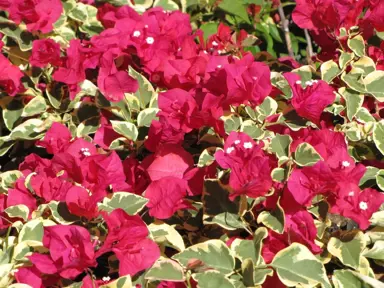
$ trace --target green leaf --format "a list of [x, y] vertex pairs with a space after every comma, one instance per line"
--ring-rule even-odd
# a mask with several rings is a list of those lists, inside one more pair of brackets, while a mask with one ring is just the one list
[[138, 81], [139, 87], [138, 91], [130, 95], [134, 95], [139, 99], [140, 107], [144, 109], [151, 100], [157, 94], [154, 89], [151, 83], [141, 74], [136, 71], [131, 67], [129, 67], [129, 74]]
[[337, 64], [332, 60], [330, 60], [328, 61], [323, 63], [320, 68], [321, 74], [321, 79], [329, 83], [333, 82], [332, 81], [341, 71]]
[[169, 11], [178, 10], [179, 8], [177, 4], [174, 1], [170, 0], [155, 0], [154, 5], [152, 6], [157, 7], [162, 7], [165, 11]]
[[379, 102], [383, 102], [384, 100], [384, 87], [382, 84], [384, 80], [384, 71], [378, 70], [369, 74], [363, 79], [363, 83], [366, 91], [374, 96]]
[[194, 278], [197, 280], [199, 288], [210, 288], [214, 287], [227, 288], [235, 288], [235, 287], [228, 278], [227, 278], [222, 274], [216, 271], [208, 271], [204, 273], [199, 273], [194, 275]]
[[84, 137], [90, 134], [92, 134], [96, 132], [100, 125], [100, 118], [98, 117], [92, 117], [85, 120], [78, 125], [76, 132], [76, 136], [79, 137]]
[[172, 281], [176, 282], [180, 281], [184, 281], [185, 276], [184, 275], [183, 269], [180, 265], [180, 264], [173, 260], [162, 257], [158, 259], [148, 271], [145, 275], [145, 279], [149, 280]]
[[355, 90], [345, 89], [343, 86], [338, 92], [342, 95], [346, 102], [347, 114], [348, 120], [352, 121], [354, 116], [356, 115], [360, 108], [361, 108], [364, 101], [364, 96], [359, 93], [354, 91]]
[[333, 275], [332, 277], [332, 281], [335, 287], [336, 288], [360, 288], [364, 287], [362, 283], [359, 278], [358, 278], [349, 270], [335, 270]]
[[271, 176], [274, 181], [281, 183], [283, 183], [286, 178], [286, 172], [284, 168], [274, 168], [271, 173]]
[[184, 267], [188, 267], [188, 262], [192, 259], [197, 259], [201, 261], [205, 266], [227, 275], [228, 274], [232, 273], [235, 266], [235, 260], [231, 252], [224, 242], [220, 240], [213, 239], [205, 242], [196, 244], [173, 256], [173, 258], [181, 263]]
[[264, 260], [261, 255], [263, 240], [268, 237], [268, 230], [264, 227], [260, 227], [255, 231], [253, 240], [255, 249], [255, 258], [256, 256], [255, 262], [254, 262], [256, 266], [258, 266], [262, 264], [264, 264]]
[[262, 211], [257, 218], [257, 223], [261, 223], [265, 225], [267, 227], [280, 234], [284, 233], [285, 215], [284, 211], [282, 208], [279, 203], [280, 202], [277, 202], [276, 209], [272, 211]]
[[13, 281], [14, 280], [11, 274], [11, 270], [13, 269], [14, 264], [3, 264], [1, 265], [0, 266], [0, 287], [9, 287], [10, 285]]
[[289, 156], [289, 149], [290, 145], [292, 142], [292, 138], [288, 135], [284, 135], [276, 134], [276, 135], [271, 141], [271, 151], [276, 154], [278, 158], [282, 158], [283, 157], [288, 158]]
[[355, 74], [351, 73], [347, 74], [344, 72], [341, 76], [341, 78], [348, 86], [350, 88], [361, 93], [366, 93], [366, 88], [363, 81], [362, 76], [361, 74]]
[[86, 79], [79, 85], [81, 90], [76, 96], [77, 97], [86, 96], [84, 95], [94, 96], [94, 98], [97, 94], [98, 90], [99, 90], [97, 86], [90, 81]]
[[200, 28], [204, 33], [204, 39], [206, 42], [208, 38], [212, 35], [217, 33], [218, 23], [216, 22], [206, 22], [201, 25]]
[[5, 126], [7, 127], [7, 129], [11, 131], [14, 127], [16, 123], [20, 118], [23, 112], [24, 105], [22, 103], [20, 99], [12, 99], [4, 108], [2, 112]]
[[231, 114], [227, 116], [222, 116], [221, 118], [224, 122], [224, 127], [227, 134], [228, 134], [233, 131], [237, 131], [239, 128], [242, 122], [242, 119], [236, 115], [235, 114]]
[[117, 121], [111, 120], [113, 130], [118, 133], [131, 140], [136, 141], [136, 140], [138, 136], [138, 132], [137, 128], [134, 124], [129, 122]]
[[380, 121], [381, 122], [376, 123], [373, 131], [373, 140], [376, 146], [380, 152], [384, 155], [384, 120]]
[[358, 121], [364, 123], [373, 122], [377, 121], [375, 119], [368, 110], [364, 107], [360, 107], [355, 116], [355, 117]]
[[370, 187], [374, 186], [376, 183], [376, 175], [379, 170], [378, 168], [370, 166], [366, 166], [366, 171], [363, 177], [360, 179], [359, 186], [363, 186]]
[[45, 129], [45, 127], [43, 127], [44, 121], [43, 121], [39, 119], [28, 119], [28, 120], [19, 125], [11, 131], [10, 138], [13, 140], [35, 140], [40, 138], [44, 135], [42, 133]]
[[203, 204], [203, 208], [204, 214], [214, 216], [223, 213], [230, 213], [237, 214], [239, 210], [238, 205], [238, 201], [231, 201], [229, 198], [229, 193], [228, 189], [221, 185], [218, 179], [206, 179], [204, 182], [204, 187], [202, 200]]
[[256, 110], [259, 114], [257, 118], [260, 122], [262, 122], [269, 116], [275, 113], [278, 107], [278, 105], [276, 101], [272, 98], [268, 96], [267, 96], [263, 102], [263, 103], [256, 107]]
[[378, 240], [380, 241], [376, 241], [371, 249], [366, 250], [363, 252], [363, 256], [366, 257], [373, 259], [380, 260], [384, 260], [384, 240]]
[[12, 171], [7, 171], [0, 174], [0, 186], [3, 191], [6, 192], [9, 188], [13, 188], [14, 183], [18, 180], [17, 179], [23, 176], [23, 173], [17, 170], [10, 170]]
[[246, 258], [243, 262], [242, 260], [241, 267], [242, 273], [244, 286], [249, 287], [253, 287], [255, 286], [254, 279], [254, 264], [251, 258]]
[[29, 212], [30, 212], [28, 207], [27, 206], [23, 204], [18, 204], [20, 205], [11, 206], [5, 209], [4, 212], [6, 212], [9, 217], [16, 218], [21, 218], [25, 221], [29, 220], [28, 219]]
[[358, 35], [353, 38], [349, 39], [348, 38], [347, 44], [350, 49], [358, 56], [361, 57], [365, 55], [365, 43], [363, 37], [360, 35]]
[[377, 184], [382, 191], [384, 191], [384, 169], [380, 169], [376, 174], [376, 180]]
[[132, 281], [131, 282], [131, 277], [129, 275], [121, 277], [116, 280], [105, 285], [101, 285], [100, 288], [133, 288]]
[[180, 252], [184, 250], [185, 250], [185, 245], [182, 237], [179, 233], [174, 227], [169, 225], [165, 223], [159, 224], [151, 223], [148, 227], [149, 231], [150, 231], [152, 236], [156, 243], [160, 245], [162, 245], [173, 248]]
[[231, 249], [234, 253], [235, 256], [243, 262], [244, 261], [249, 258], [250, 258], [255, 264], [257, 260], [256, 257], [256, 253], [255, 246], [253, 240], [246, 240], [237, 238], [233, 241], [231, 245]]
[[102, 203], [98, 203], [99, 210], [107, 211], [109, 213], [116, 209], [121, 208], [130, 215], [135, 215], [144, 208], [148, 201], [147, 199], [138, 195], [132, 193], [124, 192], [114, 192], [112, 198], [105, 197]]
[[340, 69], [345, 69], [347, 64], [351, 61], [352, 61], [354, 57], [354, 53], [342, 52], [339, 58], [339, 65]]
[[203, 167], [211, 165], [215, 160], [214, 155], [218, 149], [217, 147], [210, 147], [206, 149], [200, 154], [197, 166], [199, 167]]
[[245, 5], [243, 5], [242, 1], [238, 0], [222, 0], [218, 6], [218, 7], [228, 13], [239, 17], [243, 20], [249, 24], [251, 24]]
[[371, 224], [375, 226], [384, 227], [384, 209], [383, 211], [379, 211], [374, 213], [373, 214], [370, 220]]
[[325, 288], [332, 288], [327, 277], [325, 269], [323, 265], [310, 251], [306, 246], [298, 243], [293, 243], [288, 247], [278, 252], [270, 265], [276, 270], [279, 278], [285, 285], [289, 286], [306, 285], [310, 287], [313, 287], [320, 284]]
[[3, 136], [5, 137], [0, 137], [0, 156], [1, 156], [5, 155], [14, 144], [15, 142], [8, 137], [10, 136]]
[[329, 241], [327, 246], [327, 250], [333, 255], [339, 259], [343, 264], [355, 269], [359, 268], [361, 252], [365, 248], [366, 244], [363, 233], [360, 231], [354, 235], [348, 235], [348, 238], [344, 236], [341, 240], [332, 236]]
[[248, 119], [249, 120], [246, 120], [241, 124], [240, 131], [245, 133], [249, 135], [251, 138], [256, 139], [261, 139], [264, 137], [265, 133], [265, 131], [257, 126], [252, 120]]
[[376, 65], [374, 61], [370, 58], [366, 56], [362, 56], [358, 61], [352, 63], [352, 66], [354, 70], [361, 72], [363, 76], [365, 76], [376, 70]]
[[81, 23], [83, 24], [79, 27], [79, 28], [81, 32], [87, 33], [91, 36], [99, 34], [103, 29], [103, 27], [100, 21], [96, 18], [97, 12], [97, 8], [91, 5], [87, 5], [80, 2], [76, 4], [76, 5], [68, 14], [69, 17]]
[[36, 96], [38, 97], [35, 97], [26, 105], [22, 111], [22, 117], [28, 117], [41, 114], [46, 111], [47, 107], [46, 103], [44, 98], [40, 96]]
[[75, 216], [69, 212], [68, 208], [65, 202], [62, 202], [52, 201], [47, 205], [50, 210], [51, 210], [52, 216], [58, 223], [65, 225], [67, 225], [71, 224], [76, 221], [79, 220], [79, 217]]
[[260, 285], [264, 283], [268, 275], [269, 276], [273, 276], [273, 270], [269, 268], [260, 268], [256, 267], [254, 271], [254, 282], [256, 285]]
[[16, 41], [21, 51], [27, 51], [32, 49], [33, 35], [29, 32], [25, 30], [23, 30], [17, 25], [11, 24], [11, 25], [2, 23], [4, 24], [0, 24], [0, 32]]
[[295, 160], [294, 160], [298, 165], [303, 166], [311, 166], [315, 164], [320, 160], [321, 160], [321, 157], [317, 152], [310, 144], [306, 143], [302, 143], [300, 144], [299, 144], [295, 152]]
[[300, 67], [293, 70], [291, 71], [297, 74], [301, 77], [301, 82], [304, 83], [313, 79], [313, 74], [317, 72], [315, 70], [312, 66], [308, 65], [304, 65]]
[[232, 231], [230, 230], [244, 229], [245, 227], [244, 223], [241, 220], [240, 216], [237, 214], [225, 212], [212, 216], [204, 215], [203, 220], [203, 224], [209, 225], [216, 224], [226, 229], [227, 230]]
[[138, 114], [137, 123], [139, 128], [144, 126], [147, 127], [150, 127], [152, 120], [157, 120], [156, 114], [160, 111], [158, 108], [147, 108], [143, 110]]
[[40, 219], [34, 219], [29, 221], [23, 226], [23, 227], [20, 232], [18, 238], [19, 243], [23, 242], [24, 241], [35, 241], [42, 242], [44, 233], [43, 224]]

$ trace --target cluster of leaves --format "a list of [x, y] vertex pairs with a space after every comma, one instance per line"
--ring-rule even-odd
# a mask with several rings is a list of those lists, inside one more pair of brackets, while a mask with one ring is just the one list
[[292, 2], [253, 0], [103, 0], [0, 0], [0, 110], [0, 288], [83, 287], [235, 288], [254, 287], [383, 287], [381, 280], [384, 263], [384, 90], [384, 0], [303, 0]]

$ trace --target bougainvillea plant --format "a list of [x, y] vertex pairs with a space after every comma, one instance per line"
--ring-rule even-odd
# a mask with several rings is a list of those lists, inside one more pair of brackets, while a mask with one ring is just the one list
[[182, 288], [309, 287], [338, 288], [383, 287], [384, 255], [384, 17], [384, 0], [300, 0], [295, 2], [255, 0], [0, 0], [0, 282], [0, 288], [57, 287], [90, 288], [135, 287]]

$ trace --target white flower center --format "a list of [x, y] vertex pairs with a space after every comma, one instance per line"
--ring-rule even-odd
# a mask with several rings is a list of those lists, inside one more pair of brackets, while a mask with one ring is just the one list
[[311, 86], [315, 83], [318, 83], [318, 80], [310, 80], [305, 82], [306, 86]]
[[241, 141], [240, 140], [236, 140], [235, 139], [234, 144], [238, 145]]
[[147, 37], [146, 40], [147, 44], [152, 45], [154, 42], [154, 38], [152, 37]]
[[215, 41], [213, 41], [212, 44], [214, 46], [218, 46], [219, 44]]
[[343, 161], [342, 164], [343, 167], [349, 167], [350, 165], [351, 164], [347, 161]]
[[245, 142], [243, 145], [244, 148], [247, 149], [251, 149], [253, 146], [251, 142]]
[[298, 79], [295, 83], [299, 85], [301, 85], [302, 82], [299, 80]]
[[87, 157], [87, 156], [91, 156], [91, 153], [89, 152], [89, 148], [82, 148], [80, 149], [83, 155]]
[[352, 192], [349, 192], [348, 196], [352, 197], [353, 195], [354, 197], [354, 191], [350, 191]]
[[367, 210], [368, 208], [368, 206], [366, 202], [363, 201], [362, 200], [359, 204], [360, 209], [363, 210]]
[[134, 31], [133, 36], [135, 37], [139, 37], [141, 34], [141, 32], [139, 31]]
[[220, 68], [218, 69], [222, 68], [222, 65], [217, 65], [217, 68]]
[[103, 276], [102, 281], [106, 282], [110, 281], [111, 278], [108, 276], [105, 277], [104, 278]]
[[230, 147], [226, 149], [226, 153], [229, 154], [235, 150], [235, 148], [234, 147]]

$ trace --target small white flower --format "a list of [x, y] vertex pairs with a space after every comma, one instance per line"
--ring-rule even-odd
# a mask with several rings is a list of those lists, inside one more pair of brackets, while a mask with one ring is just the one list
[[219, 44], [215, 41], [213, 41], [212, 44], [214, 46], [218, 46]]
[[343, 161], [342, 164], [343, 167], [349, 167], [350, 165], [351, 164], [347, 161]]
[[236, 140], [235, 139], [234, 144], [238, 145], [241, 141], [240, 140]]
[[251, 142], [245, 142], [243, 145], [244, 148], [247, 149], [251, 149], [253, 146]]
[[222, 68], [222, 65], [217, 65], [218, 70], [219, 69]]
[[205, 49], [203, 52], [204, 54], [208, 54], [208, 53]]
[[226, 153], [229, 154], [235, 150], [235, 148], [234, 147], [230, 147], [226, 149]]
[[146, 25], [145, 24], [144, 28], [148, 28], [150, 26]]
[[368, 208], [368, 206], [366, 202], [363, 201], [362, 200], [359, 204], [360, 209], [363, 210], [367, 210]]
[[104, 278], [103, 276], [102, 281], [106, 282], [110, 281], [111, 278], [108, 276], [105, 277]]
[[306, 81], [305, 84], [307, 86], [312, 86], [313, 84], [313, 82], [311, 81]]
[[354, 196], [354, 191], [350, 191], [348, 195], [349, 196], [351, 197]]
[[252, 79], [256, 81], [258, 78], [259, 77], [253, 76]]
[[139, 31], [134, 31], [133, 36], [135, 37], [139, 37], [141, 34], [141, 32]]
[[302, 82], [299, 80], [298, 79], [295, 83], [299, 85], [301, 85]]
[[146, 40], [147, 44], [152, 45], [154, 42], [154, 38], [152, 37], [147, 37]]

